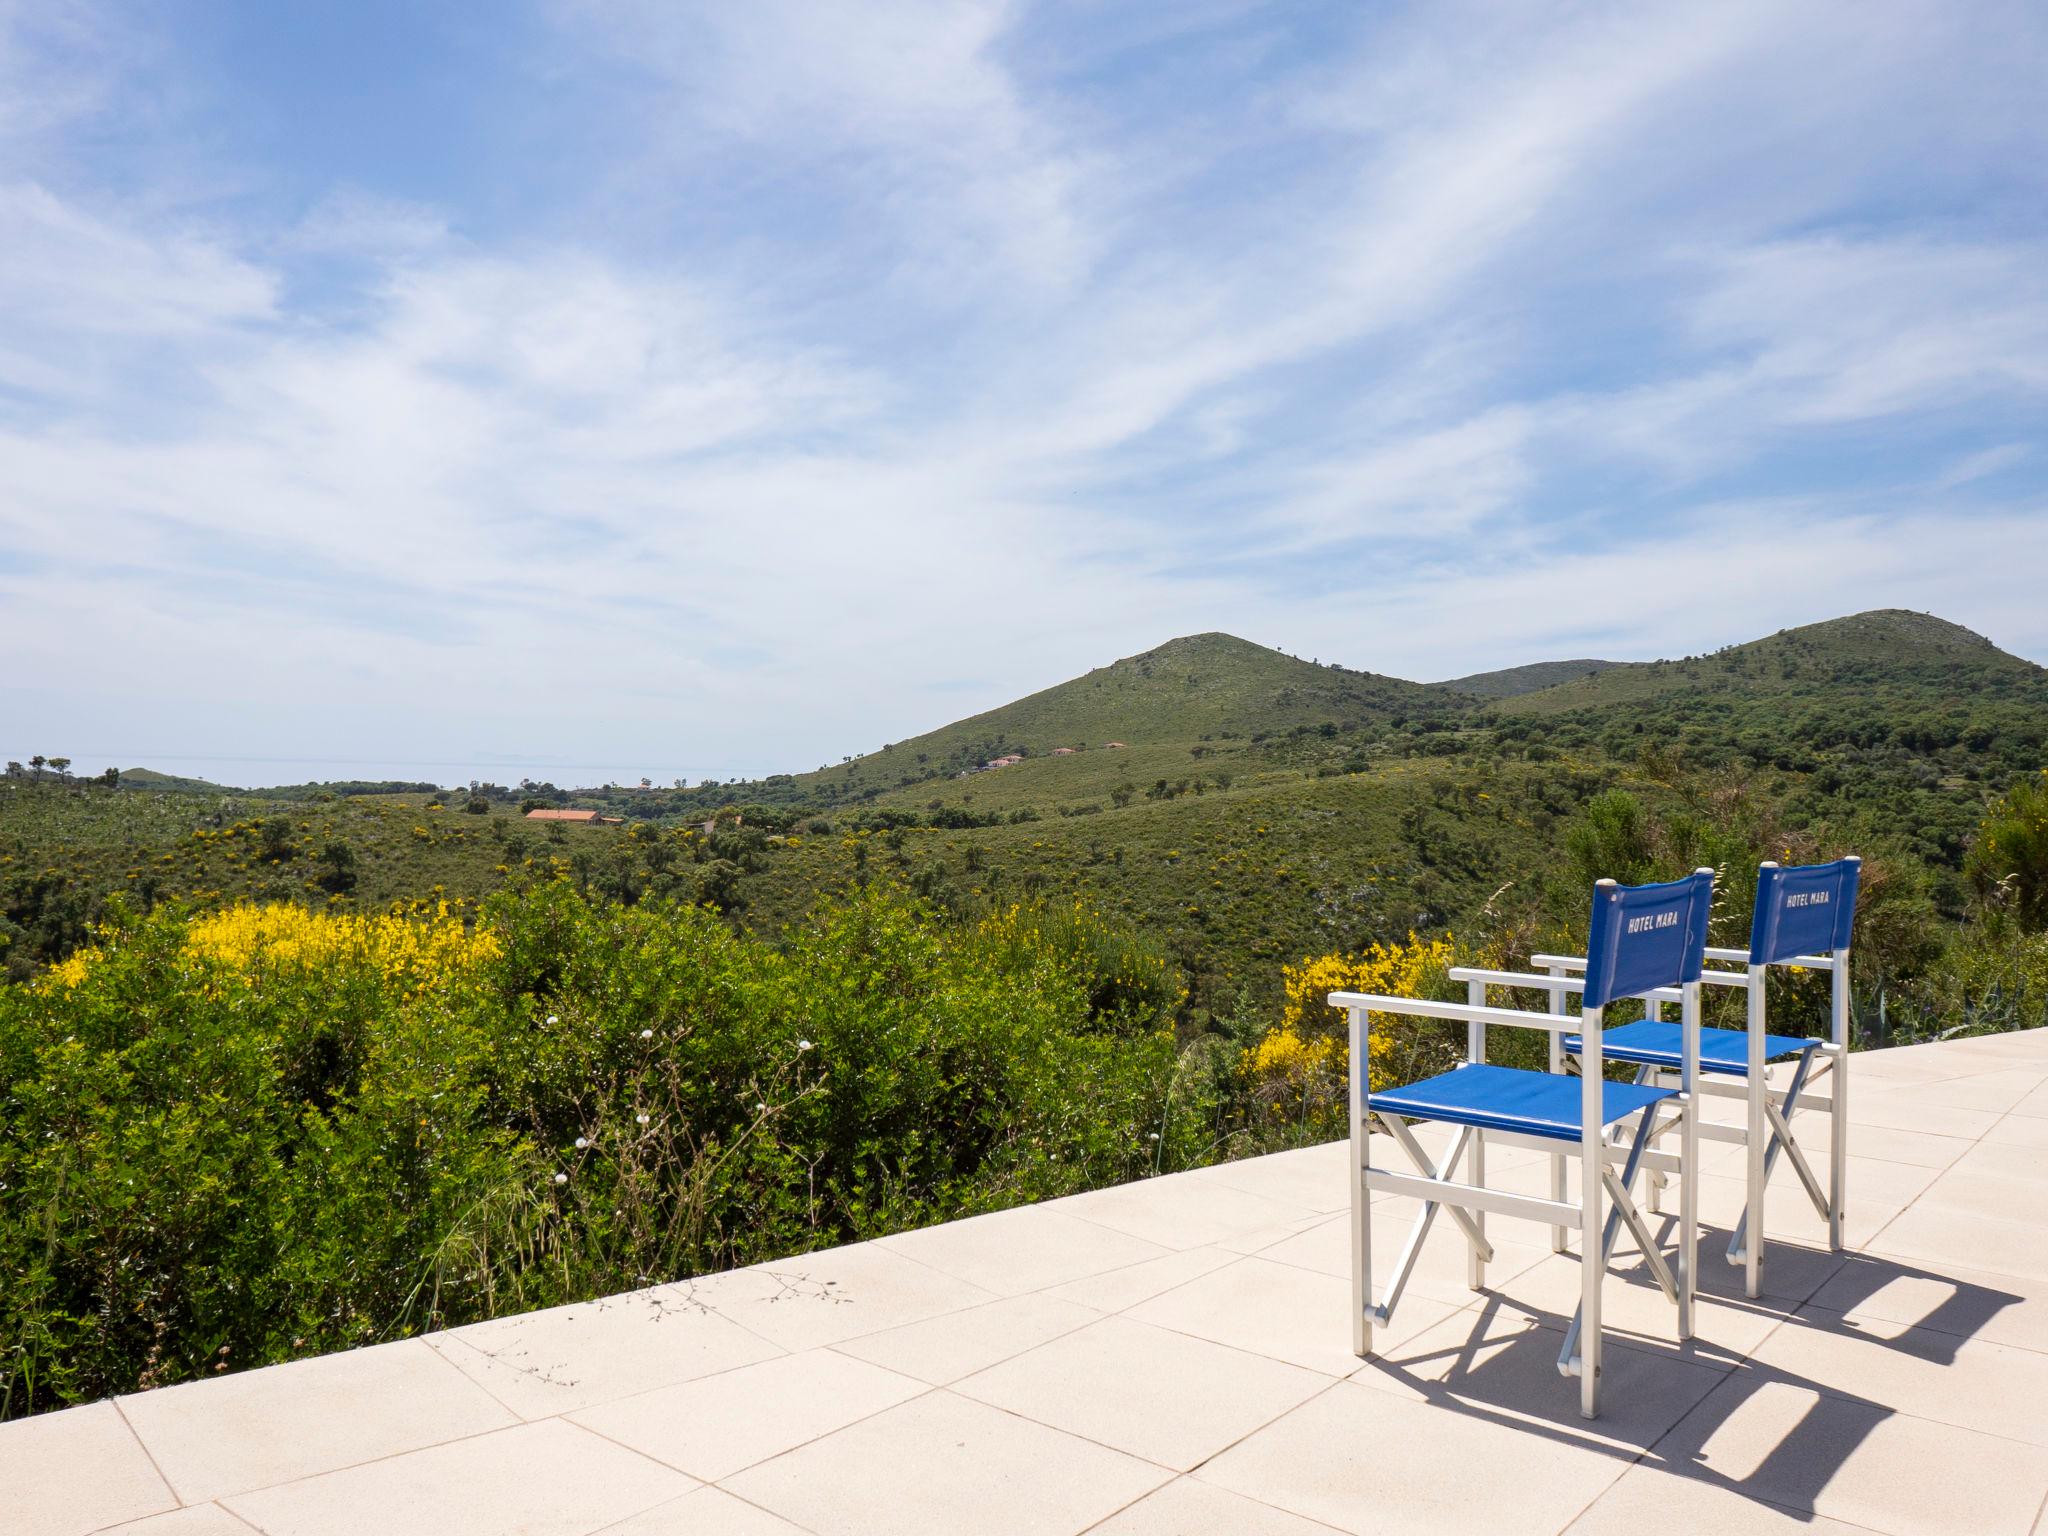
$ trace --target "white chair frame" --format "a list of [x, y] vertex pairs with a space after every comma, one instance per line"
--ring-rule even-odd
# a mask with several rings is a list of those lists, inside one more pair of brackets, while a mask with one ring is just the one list
[[[1676, 1098], [1638, 1111], [1630, 1143], [1608, 1140], [1600, 1094], [1602, 1009], [1565, 1014], [1563, 995], [1583, 989], [1579, 977], [1523, 977], [1506, 972], [1468, 975], [1468, 1003], [1456, 1004], [1375, 994], [1331, 993], [1327, 1002], [1346, 1011], [1349, 1020], [1350, 1140], [1354, 1172], [1351, 1191], [1354, 1353], [1369, 1358], [1374, 1326], [1389, 1326], [1439, 1207], [1449, 1210], [1471, 1248], [1467, 1283], [1480, 1290], [1492, 1251], [1484, 1230], [1487, 1212], [1580, 1231], [1583, 1274], [1580, 1304], [1560, 1352], [1559, 1373], [1580, 1378], [1581, 1414], [1597, 1417], [1602, 1351], [1601, 1285], [1620, 1225], [1629, 1225], [1657, 1282], [1677, 1308], [1677, 1337], [1692, 1338], [1696, 1281], [1699, 983], [1668, 989], [1680, 1004], [1685, 1056]], [[1372, 1166], [1369, 1129], [1375, 1117], [1369, 1087], [1370, 1019], [1374, 1014], [1452, 1020], [1467, 1024], [1469, 1063], [1486, 1062], [1486, 1029], [1495, 1025], [1547, 1031], [1554, 1062], [1564, 1033], [1579, 1033], [1587, 1044], [1581, 1083], [1580, 1199], [1571, 1201], [1563, 1188], [1563, 1162], [1557, 1139], [1462, 1125], [1442, 1163], [1434, 1165], [1398, 1114], [1376, 1116], [1419, 1171], [1413, 1175]], [[1370, 1206], [1374, 1190], [1421, 1199], [1422, 1211], [1397, 1262], [1383, 1303], [1373, 1302]], [[1665, 1262], [1629, 1192], [1637, 1173], [1644, 1168], [1680, 1176], [1681, 1210], [1675, 1276]], [[1551, 1153], [1556, 1171], [1549, 1199], [1485, 1187], [1485, 1150], [1489, 1141]], [[1484, 990], [1495, 973], [1511, 985], [1549, 988], [1551, 1011], [1539, 1013], [1484, 1005]], [[1681, 1135], [1678, 1155], [1656, 1151], [1653, 1143], [1674, 1129]], [[1461, 1158], [1468, 1158], [1469, 1182], [1452, 1179]], [[1657, 1124], [1668, 1103], [1677, 1111]]]
[[[1744, 1293], [1752, 1299], [1762, 1295], [1763, 1222], [1769, 1177], [1781, 1152], [1787, 1156], [1816, 1212], [1827, 1222], [1830, 1251], [1842, 1252], [1846, 1211], [1848, 1071], [1850, 1023], [1849, 948], [1751, 966], [1748, 950], [1708, 947], [1706, 960], [1740, 970], [1703, 970], [1702, 984], [1745, 989], [1747, 1058], [1742, 1084], [1717, 1079], [1717, 1074], [1701, 1071], [1696, 1081], [1700, 1096], [1745, 1100], [1746, 1118], [1741, 1126], [1701, 1121], [1696, 1132], [1704, 1140], [1746, 1147], [1745, 1208], [1727, 1248], [1727, 1261], [1744, 1269]], [[1774, 964], [1831, 974], [1830, 1037], [1801, 1059], [1783, 1088], [1771, 1085], [1765, 1061], [1768, 973]], [[1825, 1193], [1790, 1129], [1791, 1117], [1803, 1109], [1829, 1118], [1829, 1182]], [[1585, 957], [1538, 954], [1530, 959], [1553, 979], [1584, 971]], [[1653, 1164], [1645, 1202], [1654, 1214], [1659, 1208], [1662, 1174]], [[1671, 1072], [1647, 1065], [1638, 1072], [1638, 1081], [1670, 1084]], [[1551, 1036], [1553, 1070], [1562, 1070], [1563, 1033]], [[1678, 997], [1674, 988], [1646, 995], [1649, 1009]], [[1564, 1158], [1552, 1155], [1552, 1188], [1557, 1191], [1564, 1176]], [[1810, 1090], [1824, 1077], [1831, 1079], [1827, 1097], [1815, 1097]], [[1542, 985], [1533, 977], [1515, 984]]]

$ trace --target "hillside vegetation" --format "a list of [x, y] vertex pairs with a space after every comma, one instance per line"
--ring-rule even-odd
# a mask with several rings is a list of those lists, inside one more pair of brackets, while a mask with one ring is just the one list
[[[0, 1417], [418, 1331], [1342, 1133], [1347, 1065], [1343, 1023], [1320, 1000], [1335, 987], [1457, 996], [1444, 971], [1461, 960], [1513, 967], [1537, 949], [1578, 942], [1590, 882], [1720, 870], [1712, 939], [1743, 941], [1757, 862], [1864, 854], [1852, 1023], [1860, 1044], [2048, 1023], [2048, 673], [1951, 624], [1889, 611], [1791, 631], [1706, 657], [1610, 666], [1516, 694], [1541, 668], [1473, 679], [1495, 697], [1318, 666], [1224, 636], [1194, 636], [825, 773], [667, 791], [350, 784], [242, 791], [139, 774], [78, 783], [51, 757], [0, 779], [0, 1340]], [[1404, 1081], [1454, 1060], [1458, 1032], [1407, 1022], [1374, 1034], [1373, 1081]], [[1807, 974], [1775, 987], [1773, 1025], [1796, 1033], [1824, 1026], [1825, 978]], [[533, 824], [521, 810], [571, 801], [616, 815], [619, 825]], [[1496, 1060], [1541, 1050], [1535, 1037], [1494, 1041]]]
[[1430, 685], [1438, 689], [1484, 699], [1500, 699], [1531, 693], [1566, 682], [1584, 678], [1623, 663], [1587, 658], [1533, 663], [1500, 670], [1478, 673]]

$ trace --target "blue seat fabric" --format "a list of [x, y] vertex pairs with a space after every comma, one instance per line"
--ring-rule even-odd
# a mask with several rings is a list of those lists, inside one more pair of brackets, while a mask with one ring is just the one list
[[[1607, 1059], [1674, 1068], [1682, 1066], [1682, 1025], [1676, 1021], [1644, 1020], [1605, 1029], [1601, 1051]], [[1700, 1029], [1700, 1066], [1703, 1071], [1727, 1075], [1747, 1075], [1747, 1031], [1704, 1028]], [[1767, 1063], [1801, 1054], [1824, 1043], [1818, 1039], [1765, 1034], [1764, 1058]], [[1563, 1049], [1577, 1055], [1583, 1047], [1580, 1036], [1566, 1036]]]
[[[1371, 1109], [1407, 1117], [1575, 1141], [1581, 1136], [1582, 1080], [1577, 1077], [1479, 1063], [1466, 1065], [1408, 1086], [1370, 1094]], [[1602, 1124], [1610, 1124], [1677, 1094], [1675, 1090], [1606, 1081], [1602, 1086]]]

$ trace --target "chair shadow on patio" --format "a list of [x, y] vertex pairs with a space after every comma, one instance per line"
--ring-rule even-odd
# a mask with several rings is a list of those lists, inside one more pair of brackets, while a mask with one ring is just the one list
[[[1871, 1504], [1923, 1495], [1938, 1502], [1957, 1473], [1926, 1459], [1925, 1435], [1974, 1435], [2021, 1458], [2048, 1454], [2018, 1440], [2041, 1435], [2009, 1373], [2000, 1392], [1980, 1393], [1972, 1373], [1957, 1368], [1968, 1345], [2024, 1297], [1888, 1258], [1775, 1244], [1764, 1297], [1743, 1296], [1740, 1272], [1721, 1259], [1728, 1233], [1701, 1225], [1700, 1333], [1682, 1346], [1671, 1338], [1668, 1306], [1640, 1258], [1618, 1251], [1608, 1284], [1610, 1341], [1603, 1418], [1583, 1420], [1572, 1385], [1557, 1370], [1558, 1347], [1578, 1294], [1576, 1254], [1545, 1260], [1560, 1272], [1532, 1285], [1533, 1273], [1505, 1281], [1478, 1305], [1372, 1358], [1358, 1378], [1382, 1389], [1404, 1390], [1436, 1406], [1719, 1487], [1806, 1521], [1846, 1498]], [[2020, 1372], [2041, 1366], [2039, 1387], [2048, 1388], [2048, 1359], [2014, 1351]], [[1872, 1473], [1873, 1451], [1889, 1477], [1925, 1484], [1902, 1492]], [[1859, 1455], [1850, 1489], [1828, 1490]]]

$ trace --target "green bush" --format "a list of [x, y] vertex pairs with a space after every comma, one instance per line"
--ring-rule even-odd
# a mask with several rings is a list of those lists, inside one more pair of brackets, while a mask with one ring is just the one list
[[351, 919], [281, 906], [127, 919], [34, 983], [0, 988], [0, 1415], [14, 1415], [755, 1261], [1128, 1178], [1207, 1154], [1214, 1100], [1178, 1062], [1169, 1018], [1178, 980], [1083, 914], [1034, 933], [1012, 921], [948, 927], [908, 895], [878, 887], [822, 907], [775, 943], [736, 932], [706, 909], [657, 899], [620, 907], [556, 882], [493, 899], [472, 931], [445, 910]]

